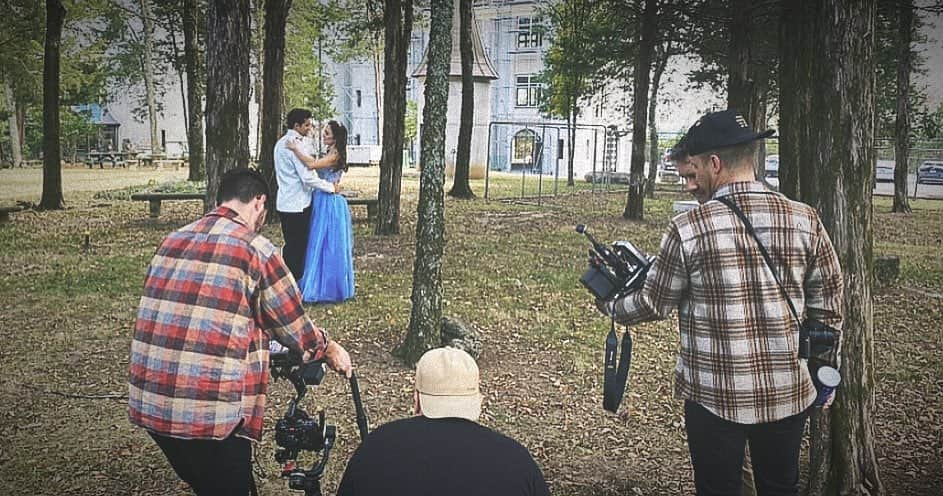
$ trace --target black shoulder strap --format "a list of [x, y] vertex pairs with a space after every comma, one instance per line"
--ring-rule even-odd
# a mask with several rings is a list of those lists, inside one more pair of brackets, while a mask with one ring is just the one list
[[628, 327], [623, 335], [620, 355], [617, 362], [616, 355], [618, 344], [616, 333], [614, 317], [612, 317], [610, 331], [606, 340], [604, 364], [603, 406], [605, 410], [616, 413], [623, 398], [628, 378], [628, 374], [632, 356], [632, 339]]
[[732, 210], [742, 222], [745, 226], [747, 231], [754, 239], [765, 261], [778, 285], [781, 292], [786, 301], [793, 316], [800, 327], [802, 322], [783, 284], [767, 250], [758, 237], [751, 223], [739, 207], [731, 200], [729, 196], [715, 198]]

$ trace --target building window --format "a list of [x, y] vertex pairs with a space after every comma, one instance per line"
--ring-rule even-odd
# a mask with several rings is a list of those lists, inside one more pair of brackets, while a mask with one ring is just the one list
[[520, 17], [518, 20], [518, 36], [517, 44], [518, 48], [539, 48], [542, 44], [542, 35], [540, 31], [540, 18]]
[[538, 164], [540, 159], [539, 155], [541, 146], [540, 139], [534, 131], [530, 129], [522, 129], [515, 134], [512, 141], [512, 166], [517, 166], [530, 167], [534, 164]]
[[361, 145], [361, 135], [359, 134], [355, 134], [354, 137], [353, 144], [356, 145]]
[[359, 109], [362, 105], [362, 94], [361, 90], [356, 90], [356, 105]]
[[536, 76], [518, 76], [516, 88], [516, 107], [536, 107], [539, 103], [542, 96], [542, 88]]

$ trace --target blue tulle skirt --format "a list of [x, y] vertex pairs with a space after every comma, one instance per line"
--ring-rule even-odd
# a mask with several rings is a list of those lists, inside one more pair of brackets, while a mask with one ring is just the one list
[[317, 190], [313, 193], [312, 212], [304, 272], [299, 284], [305, 302], [341, 302], [354, 296], [353, 239], [350, 212], [346, 199], [341, 195], [327, 193]]

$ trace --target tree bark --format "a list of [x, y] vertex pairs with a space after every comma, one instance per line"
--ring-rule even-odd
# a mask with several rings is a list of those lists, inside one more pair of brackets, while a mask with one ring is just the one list
[[[172, 9], [166, 10], [166, 30], [170, 36], [170, 40], [173, 52], [173, 61], [172, 65], [178, 76], [179, 86], [182, 103], [182, 108], [185, 122], [189, 123], [189, 117], [187, 95], [187, 90], [184, 78], [185, 72], [185, 67], [181, 67], [179, 49], [176, 38], [176, 27], [182, 28], [182, 23], [177, 26], [177, 19], [175, 16], [176, 12]], [[186, 131], [189, 133], [189, 126]]]
[[385, 37], [384, 60], [386, 69], [384, 73], [384, 109], [380, 174], [380, 181], [378, 191], [378, 214], [375, 235], [391, 235], [399, 233], [400, 202], [402, 175], [402, 154], [404, 146], [404, 137], [406, 106], [405, 90], [407, 78], [406, 72], [408, 48], [412, 30], [413, 13], [411, 0], [385, 0], [384, 13]]
[[471, 138], [474, 122], [474, 96], [473, 59], [471, 35], [472, 25], [472, 0], [459, 0], [460, 9], [460, 44], [462, 75], [462, 94], [459, 133], [457, 143], [457, 152], [453, 185], [448, 194], [453, 197], [468, 199], [475, 197], [469, 183]]
[[571, 94], [569, 98], [568, 109], [567, 109], [569, 144], [567, 152], [567, 187], [575, 187], [574, 172], [574, 167], [576, 140], [577, 121], [579, 114], [578, 100], [576, 94]]
[[188, 160], [189, 166], [188, 181], [200, 181], [206, 179], [205, 170], [203, 144], [203, 108], [204, 72], [199, 45], [198, 22], [200, 15], [198, 0], [183, 0], [183, 7], [182, 18], [184, 38], [184, 54], [187, 85], [188, 115]]
[[12, 167], [18, 167], [23, 163], [22, 146], [20, 139], [19, 124], [17, 118], [17, 109], [18, 105], [16, 101], [12, 83], [8, 77], [4, 77], [4, 87], [7, 109], [9, 113], [8, 122], [12, 163]]
[[[379, 53], [384, 42], [379, 36], [379, 31], [371, 29], [370, 40], [371, 59], [373, 64], [374, 73], [375, 107], [377, 119], [376, 120], [376, 128], [378, 135], [385, 129], [383, 122], [385, 118], [382, 111], [386, 108], [384, 102], [385, 94], [380, 90], [385, 88], [385, 83], [386, 79], [383, 71], [391, 66], [381, 64], [381, 57], [385, 60], [387, 51], [384, 46], [383, 54]], [[371, 25], [376, 25], [372, 20], [378, 17], [376, 12], [378, 5], [378, 0], [367, 0], [366, 11], [368, 16], [371, 20]], [[406, 42], [408, 47], [409, 34], [407, 35]], [[399, 0], [401, 6], [406, 2]], [[383, 14], [385, 20], [385, 7]]]
[[642, 220], [644, 212], [644, 193], [645, 177], [644, 172], [646, 129], [649, 86], [657, 23], [658, 4], [656, 0], [646, 0], [641, 21], [638, 49], [638, 56], [633, 85], [633, 102], [632, 109], [633, 119], [631, 164], [630, 169], [630, 180], [623, 217], [627, 219]]
[[[804, 201], [818, 208], [834, 245], [844, 272], [844, 319], [841, 351], [843, 383], [838, 389], [835, 404], [811, 425], [812, 459], [810, 494], [846, 494], [869, 495], [883, 494], [874, 447], [874, 349], [874, 337], [871, 290], [872, 278], [872, 206], [875, 118], [874, 58], [875, 0], [814, 0], [817, 7], [812, 35], [814, 75], [810, 89], [813, 112], [807, 117], [811, 132], [808, 143], [817, 171], [815, 179], [819, 186], [814, 195], [802, 187]], [[816, 480], [820, 474], [825, 476], [824, 480]]]
[[248, 134], [249, 128], [248, 110], [249, 96], [250, 21], [248, 0], [216, 0], [209, 3], [207, 18], [206, 59], [207, 64], [206, 103], [206, 140], [207, 196], [204, 202], [204, 210], [215, 208], [215, 201], [221, 175], [227, 171], [237, 167], [249, 166]]
[[751, 40], [750, 31], [752, 2], [748, 0], [731, 0], [729, 4], [728, 29], [730, 38], [728, 49], [728, 90], [727, 107], [736, 110], [752, 123], [753, 84], [750, 73], [751, 59]]
[[156, 93], [154, 80], [153, 55], [153, 20], [149, 3], [149, 0], [140, 0], [141, 13], [144, 30], [143, 34], [144, 40], [143, 67], [144, 65], [143, 75], [145, 86], [146, 102], [148, 110], [151, 152], [153, 154], [162, 152], [157, 119]]
[[649, 170], [646, 182], [645, 191], [648, 198], [654, 198], [655, 183], [657, 176], [657, 171], [660, 160], [658, 135], [656, 121], [657, 99], [660, 86], [660, 81], [667, 64], [671, 49], [671, 43], [669, 40], [665, 45], [658, 48], [655, 51], [654, 71], [652, 76], [651, 89], [651, 95], [649, 99], [648, 123], [649, 133]]
[[421, 131], [422, 164], [416, 233], [416, 249], [413, 276], [411, 317], [406, 338], [397, 351], [404, 361], [412, 366], [425, 351], [438, 345], [440, 339], [442, 292], [441, 270], [445, 239], [444, 198], [443, 190], [445, 158], [445, 139], [446, 119], [449, 85], [448, 80], [451, 46], [451, 20], [453, 13], [452, 0], [431, 0], [431, 20], [422, 132]]
[[897, 108], [895, 142], [895, 159], [893, 212], [904, 213], [912, 213], [908, 198], [908, 178], [911, 122], [910, 101], [910, 75], [912, 71], [912, 40], [914, 25], [914, 16], [913, 7], [909, 1], [903, 1], [898, 3], [898, 23], [899, 21], [897, 68]]
[[778, 172], [779, 190], [788, 197], [798, 200], [802, 191], [800, 180], [800, 171], [811, 172], [804, 167], [811, 167], [811, 162], [807, 160], [808, 150], [803, 146], [809, 142], [808, 133], [812, 91], [809, 87], [812, 81], [811, 64], [812, 50], [811, 27], [815, 14], [815, 10], [811, 0], [781, 0], [781, 13], [779, 51], [780, 57], [779, 86], [779, 97], [780, 117], [778, 133], [780, 158]]
[[286, 26], [288, 14], [291, 8], [292, 0], [265, 0], [263, 56], [262, 93], [261, 140], [259, 154], [259, 170], [269, 183], [270, 195], [266, 202], [270, 211], [275, 211], [275, 201], [278, 186], [275, 175], [274, 158], [274, 146], [282, 134], [283, 124], [283, 114], [282, 103], [284, 99], [284, 61]]
[[64, 205], [62, 188], [59, 102], [60, 94], [60, 48], [61, 34], [66, 11], [61, 0], [46, 0], [46, 29], [44, 47], [43, 100], [43, 181], [42, 192], [39, 208], [47, 210], [62, 209]]

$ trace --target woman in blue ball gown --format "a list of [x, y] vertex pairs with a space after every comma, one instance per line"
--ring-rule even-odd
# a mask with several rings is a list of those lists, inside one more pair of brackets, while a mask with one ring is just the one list
[[[305, 302], [318, 302], [327, 303], [344, 301], [354, 296], [353, 239], [350, 213], [346, 198], [341, 195], [314, 190], [313, 195], [309, 239], [305, 259], [305, 271], [298, 282]], [[323, 129], [323, 141], [327, 147], [327, 155], [316, 159], [304, 151], [302, 142], [293, 142], [287, 145], [305, 164], [308, 168], [316, 171], [320, 178], [337, 184], [347, 169], [346, 157], [347, 129], [341, 124], [331, 119]]]

